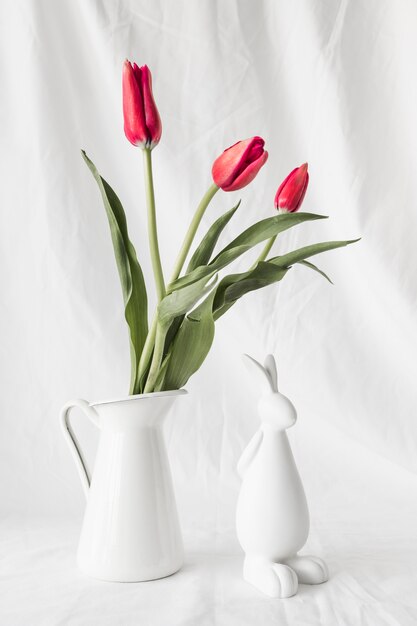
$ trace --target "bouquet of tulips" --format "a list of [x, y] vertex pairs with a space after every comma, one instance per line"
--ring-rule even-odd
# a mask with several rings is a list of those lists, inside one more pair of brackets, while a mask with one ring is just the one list
[[[250, 184], [267, 160], [268, 154], [264, 149], [264, 140], [257, 136], [238, 142], [224, 151], [214, 162], [212, 168], [213, 182], [202, 198], [190, 223], [169, 279], [165, 280], [159, 252], [152, 168], [152, 151], [159, 143], [162, 132], [161, 120], [153, 97], [151, 74], [148, 66], [139, 67], [126, 60], [123, 69], [123, 107], [125, 135], [132, 144], [141, 148], [143, 155], [150, 253], [158, 303], [153, 319], [148, 326], [147, 289], [135, 249], [129, 237], [125, 213], [119, 198], [83, 151], [83, 157], [99, 186], [108, 218], [124, 300], [125, 316], [129, 328], [131, 365], [130, 395], [181, 388], [203, 363], [213, 342], [216, 323], [244, 294], [281, 281], [294, 264], [300, 263], [328, 278], [323, 272], [306, 259], [322, 252], [345, 246], [354, 241], [332, 241], [309, 245], [278, 256], [268, 256], [278, 234], [301, 223], [325, 218], [320, 215], [298, 212], [306, 192], [309, 179], [307, 164], [294, 169], [279, 186], [275, 198], [276, 215], [262, 219], [242, 232], [216, 254], [215, 249], [220, 235], [238, 208], [240, 203], [216, 219], [195, 248], [184, 270], [200, 222], [211, 200], [220, 189], [226, 192], [238, 190]], [[218, 273], [239, 257], [263, 241], [264, 247], [255, 263], [244, 272], [227, 274], [218, 282]]]

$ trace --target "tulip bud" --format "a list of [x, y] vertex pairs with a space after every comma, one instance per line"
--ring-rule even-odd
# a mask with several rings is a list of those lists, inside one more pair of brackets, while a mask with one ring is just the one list
[[306, 163], [301, 166], [293, 170], [285, 179], [278, 188], [275, 198], [275, 208], [281, 213], [296, 212], [300, 207], [303, 201], [307, 188], [309, 179], [308, 168], [308, 164]]
[[123, 78], [122, 83], [123, 99], [124, 131], [127, 138], [133, 145], [151, 149], [158, 144], [162, 133], [162, 127], [160, 117], [154, 101], [152, 90], [152, 79], [150, 69], [145, 65], [139, 68], [134, 62], [133, 67], [130, 62], [126, 60], [123, 67]]
[[255, 177], [268, 158], [268, 153], [263, 149], [264, 145], [264, 140], [260, 137], [255, 136], [251, 138], [238, 142], [224, 151], [214, 162], [212, 168], [212, 175], [215, 184], [225, 191], [234, 191], [242, 188], [249, 184]]

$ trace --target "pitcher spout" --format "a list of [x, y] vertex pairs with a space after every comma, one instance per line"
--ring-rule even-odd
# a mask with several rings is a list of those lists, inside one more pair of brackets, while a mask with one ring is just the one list
[[172, 406], [178, 397], [182, 395], [187, 395], [187, 391], [183, 389], [134, 395], [121, 398], [95, 402], [89, 404], [97, 412], [100, 417], [101, 424], [105, 427], [118, 431], [126, 429], [140, 429], [150, 427], [161, 427]]

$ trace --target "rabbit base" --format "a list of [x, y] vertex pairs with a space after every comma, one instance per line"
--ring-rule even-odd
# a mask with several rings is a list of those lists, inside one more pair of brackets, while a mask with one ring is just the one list
[[272, 598], [278, 598], [282, 599], [290, 597], [296, 594], [298, 589], [298, 583], [311, 584], [320, 584], [328, 580], [328, 570], [326, 564], [320, 558], [312, 556], [295, 556], [287, 559], [281, 563], [276, 563], [265, 558], [252, 555], [246, 555], [244, 563], [243, 576], [245, 580], [266, 595]]

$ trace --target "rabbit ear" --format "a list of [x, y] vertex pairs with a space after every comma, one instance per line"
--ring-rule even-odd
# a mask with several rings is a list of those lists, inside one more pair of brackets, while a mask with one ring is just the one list
[[264, 362], [264, 367], [270, 377], [270, 381], [272, 389], [276, 392], [278, 392], [278, 382], [276, 362], [274, 357], [272, 354], [268, 354]]
[[264, 389], [268, 391], [274, 390], [273, 388], [270, 375], [269, 374], [262, 364], [261, 364], [249, 355], [244, 353], [244, 359], [248, 369], [252, 372], [256, 373], [257, 377], [263, 384]]

